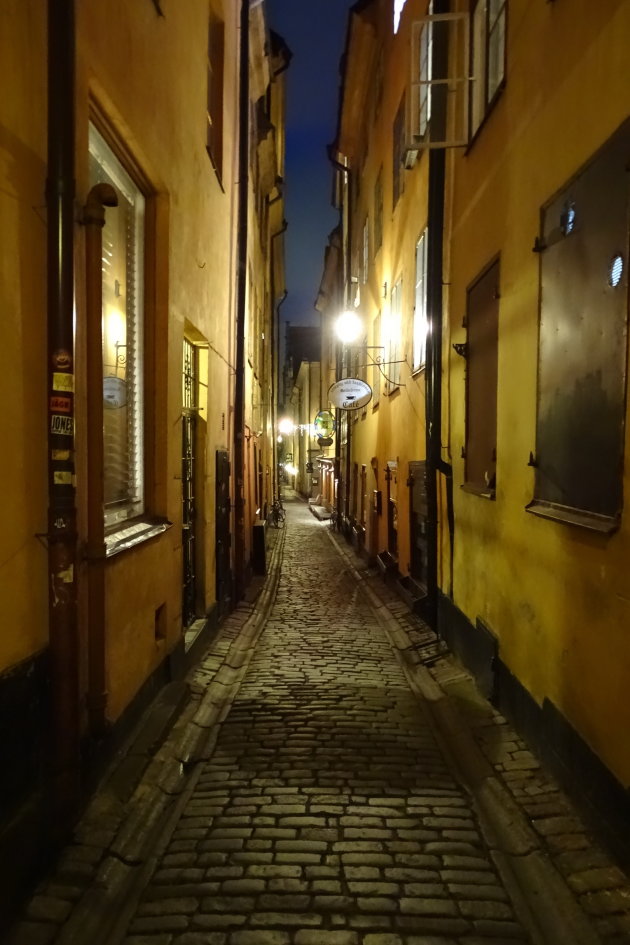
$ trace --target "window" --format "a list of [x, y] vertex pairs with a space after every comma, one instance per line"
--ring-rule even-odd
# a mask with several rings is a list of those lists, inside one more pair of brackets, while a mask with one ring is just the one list
[[366, 284], [368, 280], [369, 266], [369, 219], [366, 217], [363, 228], [362, 235], [362, 283]]
[[215, 169], [220, 178], [222, 172], [223, 150], [223, 83], [224, 61], [224, 23], [211, 10], [209, 19], [208, 36], [207, 71], [207, 133], [206, 148]]
[[630, 150], [630, 119], [626, 121], [592, 161], [541, 211], [541, 234], [536, 244], [541, 251], [540, 316], [538, 364], [538, 395], [535, 456], [535, 498], [528, 509], [533, 513], [607, 533], [617, 527], [623, 503], [624, 432], [626, 395], [628, 204], [627, 156]]
[[424, 366], [426, 358], [427, 314], [427, 256], [428, 232], [426, 227], [416, 245], [415, 272], [414, 312], [413, 327], [413, 370], [417, 371]]
[[107, 209], [102, 237], [102, 329], [103, 363], [104, 506], [105, 526], [113, 526], [144, 512], [144, 431], [143, 330], [144, 248], [145, 240], [144, 227], [145, 199], [137, 186], [98, 131], [90, 125], [89, 138], [89, 161], [90, 183], [107, 182], [116, 189], [119, 206]]
[[404, 166], [404, 145], [405, 123], [405, 96], [403, 95], [394, 121], [392, 138], [393, 150], [392, 158], [393, 186], [393, 206], [395, 207], [399, 198], [404, 190], [404, 179], [402, 174]]
[[382, 167], [377, 176], [374, 189], [374, 253], [377, 253], [382, 244], [383, 234], [383, 196]]
[[472, 71], [473, 75], [471, 101], [471, 134], [475, 133], [498, 92], [505, 75], [506, 8], [508, 0], [477, 0], [472, 15]]
[[496, 480], [497, 396], [498, 362], [499, 269], [499, 262], [495, 261], [467, 291], [467, 400], [466, 423], [466, 485], [469, 490], [490, 497], [494, 496]]
[[386, 392], [392, 392], [397, 389], [400, 379], [400, 365], [399, 361], [402, 348], [401, 342], [402, 324], [402, 279], [399, 279], [392, 288], [391, 295], [386, 354], [386, 360], [385, 373], [387, 378], [386, 387]]

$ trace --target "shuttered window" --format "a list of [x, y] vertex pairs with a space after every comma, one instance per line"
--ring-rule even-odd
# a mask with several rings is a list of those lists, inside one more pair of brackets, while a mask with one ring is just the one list
[[499, 294], [500, 268], [498, 259], [482, 274], [468, 290], [467, 309], [467, 368], [466, 483], [467, 489], [488, 497], [494, 497], [496, 484], [498, 350]]
[[144, 389], [143, 379], [144, 233], [145, 200], [140, 190], [98, 131], [90, 126], [89, 143], [90, 184], [106, 182], [113, 186], [118, 196], [118, 207], [107, 208], [102, 240], [102, 339], [103, 361], [104, 514], [106, 527], [114, 526], [142, 513], [144, 509], [143, 429]]

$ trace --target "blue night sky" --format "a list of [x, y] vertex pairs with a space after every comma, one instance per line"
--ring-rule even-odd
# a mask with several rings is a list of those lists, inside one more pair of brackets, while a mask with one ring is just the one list
[[285, 180], [286, 216], [289, 226], [285, 237], [288, 296], [281, 309], [281, 318], [294, 324], [319, 324], [319, 315], [314, 306], [323, 270], [324, 254], [329, 234], [338, 222], [338, 215], [332, 206], [332, 168], [327, 158], [326, 147], [335, 138], [339, 88], [339, 64], [344, 46], [350, 0], [267, 0], [269, 26], [285, 40], [293, 55], [287, 74], [287, 143]]

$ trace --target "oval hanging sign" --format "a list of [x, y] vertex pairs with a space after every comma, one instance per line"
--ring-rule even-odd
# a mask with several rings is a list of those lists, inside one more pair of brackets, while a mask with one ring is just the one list
[[320, 410], [314, 418], [313, 427], [314, 427], [316, 436], [328, 438], [334, 434], [335, 430], [335, 419], [333, 413], [329, 410]]
[[328, 395], [330, 402], [336, 407], [342, 409], [357, 409], [366, 405], [370, 400], [372, 396], [372, 388], [364, 381], [358, 378], [345, 378], [333, 384], [329, 390]]

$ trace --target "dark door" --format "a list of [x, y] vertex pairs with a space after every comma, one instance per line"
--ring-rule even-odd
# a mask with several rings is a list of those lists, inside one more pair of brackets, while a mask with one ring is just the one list
[[230, 466], [228, 453], [224, 451], [216, 451], [216, 474], [215, 511], [216, 529], [216, 594], [219, 616], [227, 613], [230, 608], [232, 578], [230, 564], [231, 537], [230, 532]]
[[408, 482], [410, 493], [410, 575], [417, 582], [422, 585], [426, 585], [427, 559], [427, 507], [426, 484], [426, 461], [414, 461], [409, 463], [409, 477]]

